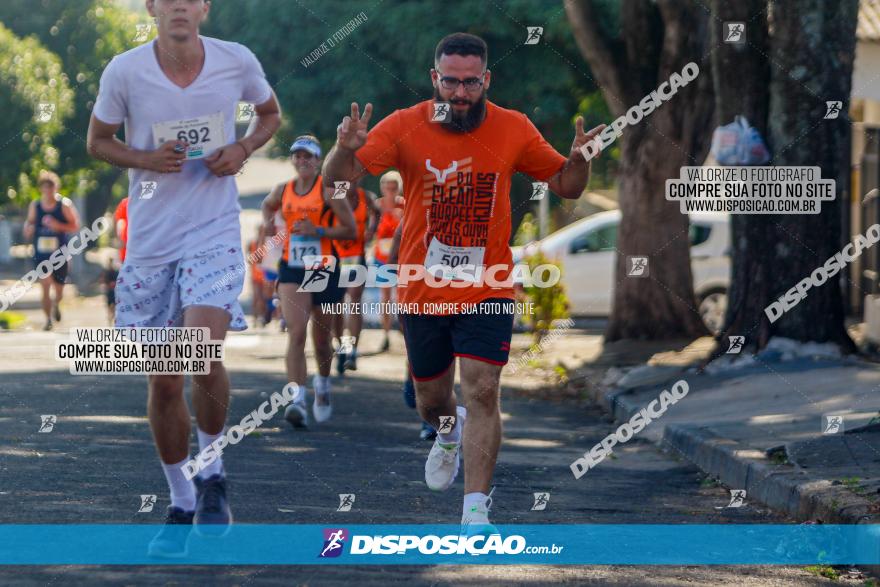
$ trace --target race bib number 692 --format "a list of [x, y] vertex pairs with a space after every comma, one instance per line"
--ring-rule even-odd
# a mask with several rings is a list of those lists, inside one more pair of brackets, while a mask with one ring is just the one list
[[203, 158], [226, 144], [223, 112], [218, 112], [210, 115], [184, 120], [162, 122], [153, 124], [153, 132], [155, 148], [159, 148], [162, 144], [168, 141], [179, 141], [188, 143], [186, 156], [188, 161]]

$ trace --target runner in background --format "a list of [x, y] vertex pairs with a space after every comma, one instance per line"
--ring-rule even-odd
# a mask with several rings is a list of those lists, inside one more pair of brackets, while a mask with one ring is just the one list
[[262, 227], [258, 225], [256, 238], [248, 242], [247, 246], [248, 254], [246, 258], [248, 263], [250, 274], [251, 290], [252, 300], [251, 309], [254, 326], [260, 326], [263, 321], [266, 314], [267, 300], [265, 294], [266, 276], [260, 264], [264, 255], [261, 245], [265, 242]]
[[119, 262], [120, 266], [124, 263], [126, 255], [128, 235], [128, 204], [129, 198], [125, 197], [119, 203], [114, 213], [115, 228], [117, 236], [120, 240], [119, 257]]
[[[376, 241], [373, 251], [373, 264], [379, 267], [389, 262], [389, 254], [394, 236], [403, 215], [403, 180], [399, 172], [393, 170], [385, 173], [380, 179], [380, 189], [381, 195], [380, 202], [381, 216], [375, 233]], [[383, 276], [377, 275], [377, 284], [379, 285], [381, 308], [387, 307], [389, 303], [396, 299], [394, 287], [380, 287], [388, 282]], [[384, 336], [379, 352], [387, 352], [390, 347], [389, 335], [393, 318], [390, 314], [380, 311]]]
[[[282, 258], [283, 243], [273, 242], [272, 237], [265, 236], [264, 227], [261, 223], [259, 240], [264, 245], [260, 256], [259, 267], [264, 277], [262, 294], [265, 301], [264, 310], [261, 319], [263, 326], [268, 326], [276, 316], [280, 315], [280, 305], [277, 292], [278, 268]], [[276, 213], [275, 218], [275, 225], [276, 235], [285, 231], [285, 224], [281, 215]], [[284, 318], [280, 316], [280, 332], [286, 332], [286, 324]]]
[[115, 293], [116, 283], [118, 276], [118, 271], [115, 262], [112, 258], [108, 258], [106, 266], [101, 275], [100, 282], [105, 295], [108, 312], [108, 324], [112, 327], [114, 323], [116, 300]]
[[[318, 370], [313, 379], [313, 416], [318, 423], [327, 421], [332, 413], [330, 372], [332, 360], [332, 313], [324, 313], [321, 304], [341, 302], [346, 292], [339, 286], [338, 254], [332, 242], [336, 239], [354, 239], [356, 235], [355, 221], [345, 197], [333, 199], [333, 190], [325, 191], [320, 174], [322, 152], [317, 137], [305, 135], [295, 138], [289, 152], [298, 177], [288, 182], [277, 185], [262, 202], [263, 230], [267, 237], [276, 234], [275, 214], [280, 210], [285, 222], [286, 233], [278, 273], [278, 290], [282, 311], [288, 330], [288, 345], [285, 362], [288, 381], [299, 385], [293, 400], [286, 408], [285, 417], [296, 429], [308, 426], [305, 385], [307, 380], [305, 346], [310, 317], [312, 321], [312, 337]], [[318, 273], [308, 263], [317, 255], [323, 256], [322, 267], [334, 269], [319, 282], [306, 281]]]
[[[80, 227], [78, 215], [72, 202], [58, 193], [60, 186], [60, 179], [55, 173], [45, 170], [40, 172], [37, 183], [41, 194], [40, 199], [30, 204], [23, 230], [24, 239], [32, 242], [34, 267], [49, 259], [52, 253], [68, 243], [70, 235], [78, 231]], [[43, 330], [47, 331], [53, 329], [53, 320], [58, 323], [61, 319], [60, 304], [63, 297], [63, 290], [68, 274], [69, 262], [65, 262], [47, 277], [39, 279], [42, 291], [42, 309], [46, 319]], [[54, 303], [51, 294], [51, 289], [55, 292]]]
[[[348, 276], [347, 283], [354, 281], [358, 266], [365, 276], [366, 268], [366, 244], [372, 240], [381, 215], [380, 207], [375, 203], [376, 195], [359, 187], [358, 183], [353, 183], [346, 197], [355, 219], [358, 238], [354, 240], [340, 240], [335, 243], [342, 267], [342, 276]], [[339, 342], [337, 349], [337, 372], [342, 376], [345, 370], [357, 370], [358, 345], [363, 324], [363, 313], [358, 310], [347, 314], [339, 313], [333, 315], [334, 334]], [[345, 287], [349, 302], [359, 308], [366, 283]], [[350, 353], [344, 352], [343, 338], [346, 325], [349, 335], [353, 339]]]
[[110, 326], [114, 324], [115, 318], [116, 298], [115, 291], [119, 268], [123, 265], [126, 257], [128, 236], [128, 208], [129, 198], [126, 196], [119, 202], [114, 213], [114, 221], [116, 234], [120, 243], [118, 264], [109, 259], [107, 266], [102, 274], [101, 283], [105, 294], [109, 315], [110, 313]]
[[[404, 401], [407, 406], [412, 409], [417, 409], [416, 392], [408, 359], [405, 362], [405, 368], [403, 392]], [[402, 223], [395, 230], [388, 258], [389, 263], [394, 265], [398, 264], [399, 246], [403, 228]], [[427, 422], [421, 419], [421, 428], [419, 436], [421, 440], [434, 440], [437, 434], [436, 430]]]

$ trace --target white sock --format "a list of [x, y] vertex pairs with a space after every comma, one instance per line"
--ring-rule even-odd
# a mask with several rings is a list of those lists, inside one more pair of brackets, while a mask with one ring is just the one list
[[486, 494], [478, 492], [468, 493], [464, 495], [463, 508], [463, 514], [466, 515], [470, 512], [472, 507], [477, 506], [484, 506], [489, 498]]
[[458, 444], [461, 439], [461, 433], [462, 425], [460, 417], [456, 417], [455, 425], [451, 432], [442, 434], [439, 432], [437, 437], [440, 443], [445, 444]]
[[[222, 456], [218, 454], [216, 459], [209, 465], [200, 471], [199, 476], [204, 479], [206, 479], [216, 474], [223, 475]], [[210, 445], [216, 440], [222, 436], [224, 432], [223, 430], [217, 434], [209, 434], [198, 428], [197, 431], [199, 448], [200, 452]]]
[[163, 470], [170, 490], [171, 505], [183, 509], [184, 511], [191, 512], [195, 510], [196, 502], [196, 493], [194, 481], [186, 479], [182, 468], [189, 459], [188, 458], [176, 464], [170, 464], [162, 463]]
[[301, 404], [305, 404], [306, 400], [306, 391], [304, 387], [299, 385], [295, 382], [291, 382], [287, 385], [295, 386], [292, 403]]
[[330, 391], [330, 376], [323, 376], [319, 374], [315, 377], [314, 384], [315, 388], [315, 392], [324, 395]]

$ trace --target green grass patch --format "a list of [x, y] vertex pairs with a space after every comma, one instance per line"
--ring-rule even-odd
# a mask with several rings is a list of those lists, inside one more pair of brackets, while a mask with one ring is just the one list
[[812, 565], [806, 567], [805, 570], [810, 573], [819, 576], [835, 581], [839, 580], [841, 574], [835, 569], [828, 565]]
[[25, 315], [18, 312], [8, 311], [4, 311], [0, 313], [0, 328], [7, 330], [12, 330], [22, 326], [28, 321]]

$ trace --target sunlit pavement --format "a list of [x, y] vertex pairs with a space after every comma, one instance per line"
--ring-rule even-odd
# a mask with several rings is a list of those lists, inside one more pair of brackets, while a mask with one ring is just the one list
[[[74, 301], [65, 308], [65, 320], [55, 332], [26, 331], [0, 334], [0, 394], [4, 408], [0, 428], [0, 519], [4, 523], [161, 523], [168, 493], [145, 418], [145, 381], [140, 376], [73, 376], [54, 357], [54, 342], [67, 336], [66, 328], [107, 323], [100, 298]], [[455, 523], [460, 519], [461, 477], [448, 493], [432, 493], [423, 484], [423, 466], [430, 444], [418, 440], [419, 420], [401, 399], [403, 368], [402, 339], [394, 332], [391, 352], [361, 358], [358, 371], [334, 383], [334, 417], [327, 425], [295, 433], [279, 416], [223, 455], [230, 481], [230, 497], [237, 522], [274, 524]], [[505, 390], [502, 405], [505, 435], [495, 479], [493, 521], [500, 523], [776, 523], [787, 521], [750, 502], [738, 509], [715, 509], [729, 502], [728, 489], [705, 482], [696, 467], [672, 459], [644, 440], [634, 439], [579, 480], [575, 480], [568, 465], [613, 429], [598, 410], [567, 401], [545, 401]], [[802, 585], [828, 582], [799, 567], [543, 567], [510, 566], [424, 567], [390, 566], [348, 567], [98, 567], [0, 568], [0, 584], [97, 584], [109, 581], [130, 584], [374, 584], [541, 584], [555, 582], [631, 585], [645, 584], [688, 585], [699, 584]], [[229, 422], [236, 422], [285, 384], [282, 361], [286, 339], [275, 326], [230, 337], [227, 349], [233, 396]], [[141, 494], [157, 494], [158, 502], [152, 513], [137, 513]], [[551, 493], [546, 511], [531, 511], [534, 491]], [[368, 331], [361, 347], [365, 355], [379, 347], [380, 333]], [[337, 512], [339, 493], [357, 494], [351, 512]], [[42, 413], [58, 416], [52, 433], [38, 433]], [[33, 326], [39, 324], [39, 313], [28, 311]]]

